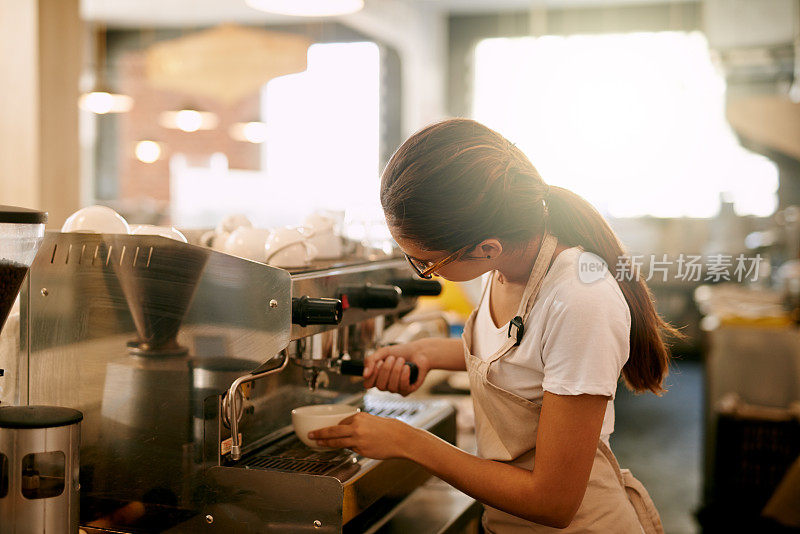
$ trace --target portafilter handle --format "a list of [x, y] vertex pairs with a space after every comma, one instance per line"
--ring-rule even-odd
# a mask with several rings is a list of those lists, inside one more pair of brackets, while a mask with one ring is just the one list
[[442, 285], [439, 281], [416, 278], [399, 278], [391, 281], [392, 284], [400, 289], [404, 297], [435, 296], [439, 296], [442, 292]]
[[368, 283], [361, 285], [348, 285], [340, 286], [338, 290], [339, 297], [347, 307], [366, 309], [389, 309], [396, 308], [400, 303], [402, 295], [401, 289], [394, 285], [381, 285]]
[[[364, 369], [364, 365], [363, 361], [351, 360], [339, 360], [338, 369], [339, 373], [343, 375], [356, 376], [363, 376]], [[410, 372], [409, 379], [409, 384], [413, 384], [417, 381], [419, 374], [419, 368], [414, 362], [405, 362], [405, 365], [409, 367]]]

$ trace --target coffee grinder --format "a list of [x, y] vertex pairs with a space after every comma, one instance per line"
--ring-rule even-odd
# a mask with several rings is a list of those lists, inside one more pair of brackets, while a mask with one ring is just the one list
[[0, 206], [0, 329], [2, 329], [20, 290], [21, 285], [40, 246], [44, 233], [44, 224], [47, 219], [47, 213], [18, 207]]
[[[0, 534], [46, 533], [77, 532], [78, 522], [78, 457], [80, 442], [79, 425], [82, 415], [79, 411], [66, 408], [39, 406], [2, 406], [0, 410]], [[10, 206], [0, 206], [0, 331], [5, 324], [44, 236], [45, 212]], [[0, 368], [0, 388], [5, 374], [4, 369]]]

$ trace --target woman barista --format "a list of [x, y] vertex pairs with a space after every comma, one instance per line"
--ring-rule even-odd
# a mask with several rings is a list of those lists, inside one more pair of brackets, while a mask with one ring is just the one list
[[[660, 532], [659, 516], [643, 487], [627, 472], [621, 472], [607, 442], [614, 425], [613, 399], [620, 374], [633, 391], [660, 393], [670, 359], [661, 332], [677, 333], [656, 314], [646, 283], [630, 271], [616, 278], [608, 271], [583, 282], [579, 268], [598, 256], [612, 269], [626, 266], [622, 246], [602, 216], [582, 198], [566, 189], [547, 185], [523, 153], [496, 132], [472, 120], [450, 119], [430, 126], [413, 135], [393, 155], [382, 176], [381, 201], [391, 233], [421, 277], [437, 274], [453, 282], [471, 280], [489, 273], [479, 305], [466, 322], [463, 340], [425, 339], [376, 351], [365, 364], [365, 386], [407, 394], [417, 389], [430, 369], [468, 370], [474, 405], [478, 456], [468, 454], [428, 433], [398, 421], [360, 413], [335, 426], [309, 434], [323, 446], [345, 447], [370, 458], [408, 458], [486, 505], [483, 523], [488, 533], [549, 532], [552, 527], [570, 532], [627, 533]], [[410, 386], [407, 362], [414, 362], [420, 369], [418, 380]]]

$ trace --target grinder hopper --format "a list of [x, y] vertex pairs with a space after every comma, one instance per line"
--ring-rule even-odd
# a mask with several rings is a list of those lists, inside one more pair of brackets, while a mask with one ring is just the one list
[[208, 251], [199, 247], [157, 236], [119, 236], [114, 247], [121, 251], [119, 261], [112, 264], [127, 301], [139, 338], [131, 344], [131, 351], [151, 355], [166, 355], [183, 352], [176, 339], [179, 329], [192, 301], [208, 258]]
[[8, 206], [0, 206], [0, 330], [2, 329], [19, 292], [21, 285], [40, 246], [44, 233], [44, 224], [47, 219], [47, 213], [23, 208]]

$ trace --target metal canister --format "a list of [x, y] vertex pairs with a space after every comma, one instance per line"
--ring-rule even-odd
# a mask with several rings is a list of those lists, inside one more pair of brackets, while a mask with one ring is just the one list
[[62, 407], [42, 406], [0, 406], [0, 534], [57, 533], [77, 534], [79, 522], [79, 473], [80, 425], [83, 415], [80, 411]]

